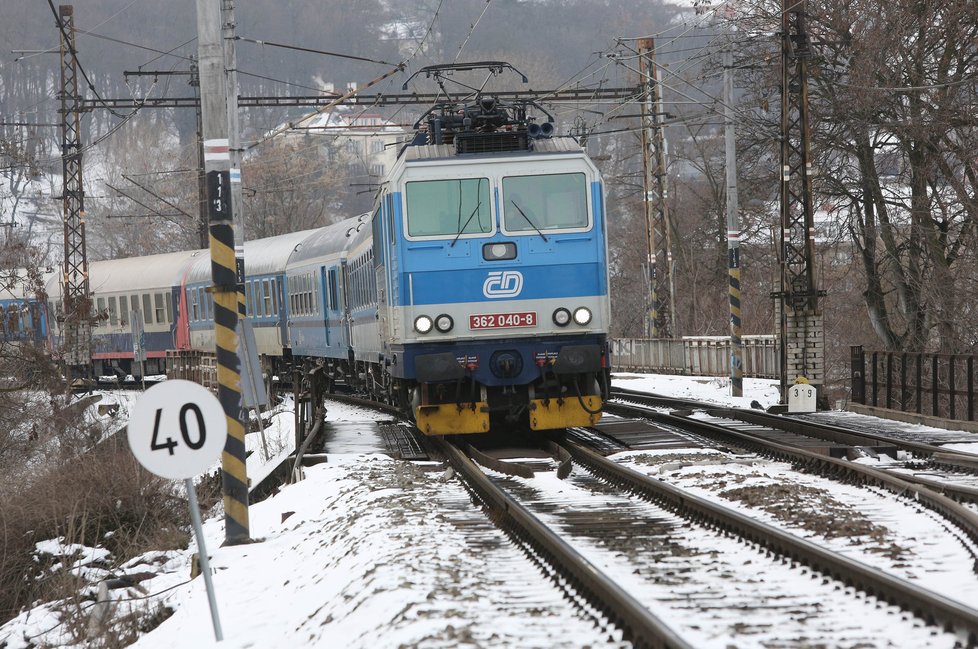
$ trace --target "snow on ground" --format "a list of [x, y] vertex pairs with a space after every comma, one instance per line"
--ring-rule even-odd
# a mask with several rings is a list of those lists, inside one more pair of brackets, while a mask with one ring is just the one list
[[613, 377], [613, 386], [620, 388], [658, 394], [687, 399], [712, 402], [719, 404], [745, 408], [751, 408], [752, 401], [756, 401], [765, 409], [780, 402], [779, 389], [777, 380], [743, 378], [743, 397], [735, 397], [731, 395], [730, 379], [725, 377], [695, 377], [675, 375], [650, 375], [623, 373], [615, 373]]
[[[305, 469], [305, 479], [250, 507], [250, 533], [257, 543], [223, 548], [223, 522], [219, 505], [204, 524], [225, 647], [501, 647], [520, 646], [553, 647], [619, 646], [606, 632], [574, 611], [555, 587], [477, 510], [457, 481], [444, 476], [440, 465], [394, 461], [384, 454], [375, 423], [385, 417], [331, 401], [326, 415], [333, 432], [326, 449], [327, 463]], [[145, 554], [112, 571], [115, 575], [149, 571], [157, 575], [134, 588], [111, 590], [116, 618], [133, 609], [170, 615], [157, 627], [139, 638], [136, 648], [216, 645], [203, 579], [189, 579], [194, 541], [186, 551]], [[733, 399], [726, 379], [620, 374], [614, 377], [615, 386], [748, 407], [753, 400], [765, 407], [777, 402], [776, 382], [746, 379], [743, 399]], [[0, 627], [0, 648], [17, 649], [39, 646], [82, 648], [92, 645], [88, 639], [71, 635], [61, 613], [70, 606], [42, 603]], [[292, 405], [288, 400], [276, 408], [263, 440], [259, 434], [248, 434], [248, 472], [254, 484], [291, 452], [294, 442]], [[757, 638], [717, 638], [709, 646], [754, 647]], [[105, 397], [120, 402], [119, 420], [123, 422], [135, 396], [115, 392]], [[898, 628], [888, 635], [884, 629], [878, 647], [903, 647]], [[56, 553], [60, 542], [50, 541], [44, 547]], [[87, 601], [83, 606], [86, 615], [96, 609]], [[839, 627], [846, 628], [852, 621], [839, 619]], [[96, 547], [85, 555], [102, 557]]]

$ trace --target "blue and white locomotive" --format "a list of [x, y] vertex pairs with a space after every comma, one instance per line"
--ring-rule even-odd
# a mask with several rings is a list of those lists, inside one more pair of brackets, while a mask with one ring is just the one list
[[503, 105], [491, 96], [482, 96], [462, 109], [448, 105], [428, 114], [426, 135], [403, 149], [385, 181], [372, 220], [373, 262], [376, 273], [379, 335], [370, 347], [352, 351], [377, 353], [396, 393], [407, 399], [420, 429], [429, 434], [484, 432], [523, 423], [536, 430], [596, 423], [607, 389], [609, 305], [606, 237], [602, 182], [595, 167], [572, 137], [552, 137], [551, 124], [538, 125], [526, 118], [526, 104]]

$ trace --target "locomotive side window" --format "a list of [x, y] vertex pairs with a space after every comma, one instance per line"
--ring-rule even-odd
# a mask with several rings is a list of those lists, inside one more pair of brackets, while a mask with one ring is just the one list
[[108, 302], [109, 324], [112, 326], [117, 326], [118, 322], [117, 309], [117, 299], [114, 295], [108, 298]]
[[120, 314], [120, 324], [124, 326], [128, 325], [129, 314], [129, 310], [128, 299], [126, 295], [119, 296]]
[[485, 178], [415, 181], [406, 183], [408, 235], [413, 236], [451, 236], [463, 234], [489, 234], [493, 229], [490, 208], [489, 180]]
[[531, 232], [562, 229], [577, 229], [589, 227], [589, 219], [585, 175], [580, 173], [507, 177], [503, 179], [504, 229], [508, 232]]

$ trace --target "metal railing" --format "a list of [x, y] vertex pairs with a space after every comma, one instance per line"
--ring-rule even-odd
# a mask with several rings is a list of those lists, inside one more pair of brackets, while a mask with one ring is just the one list
[[852, 400], [856, 403], [955, 420], [975, 421], [975, 394], [975, 356], [963, 355], [898, 352], [864, 351], [861, 346], [852, 346], [851, 353]]
[[[731, 352], [730, 338], [726, 336], [691, 336], [676, 339], [619, 338], [612, 340], [612, 366], [614, 371], [630, 371], [707, 376], [729, 376]], [[752, 335], [742, 337], [744, 377], [776, 379], [780, 377], [780, 364], [776, 337], [772, 335]]]

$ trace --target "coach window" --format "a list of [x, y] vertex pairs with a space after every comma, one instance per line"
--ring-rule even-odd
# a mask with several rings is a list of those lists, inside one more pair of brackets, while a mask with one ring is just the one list
[[305, 315], [305, 276], [303, 275], [295, 278], [296, 290], [296, 310], [298, 314]]
[[491, 204], [488, 179], [482, 178], [464, 179], [416, 181], [406, 183], [407, 223], [409, 236], [459, 236], [463, 234], [489, 234], [493, 229], [490, 208]]
[[153, 314], [151, 298], [149, 294], [142, 294], [142, 316], [145, 324], [152, 324], [153, 322], [152, 314]]
[[166, 318], [166, 310], [164, 306], [164, 293], [154, 293], [154, 301], [155, 305], [154, 316], [155, 322], [162, 324], [168, 322]]
[[273, 314], [272, 303], [272, 288], [269, 279], [263, 279], [262, 282], [263, 298], [264, 306], [263, 311], [265, 316], [269, 316]]
[[534, 233], [541, 231], [564, 229], [586, 229], [589, 225], [585, 175], [580, 173], [508, 177], [503, 179], [504, 231], [509, 232]]
[[311, 288], [310, 292], [311, 306], [312, 313], [317, 314], [321, 313], [319, 297], [320, 297], [322, 289], [320, 276], [317, 272], [316, 276], [310, 276], [310, 284]]
[[117, 326], [118, 324], [117, 299], [114, 295], [108, 298], [108, 302], [109, 324], [112, 326]]
[[273, 278], [270, 281], [271, 295], [272, 315], [277, 315], [279, 311], [278, 298], [278, 283], [277, 279]]
[[128, 299], [126, 295], [119, 296], [119, 306], [120, 310], [119, 315], [121, 325], [124, 326], [128, 325], [129, 316], [129, 312]]
[[319, 313], [319, 309], [318, 292], [320, 289], [318, 278], [310, 274], [307, 279], [308, 281], [309, 314], [315, 314]]
[[102, 326], [104, 323], [103, 319], [106, 314], [106, 307], [105, 298], [99, 297], [96, 301], [97, 316], [100, 322], [97, 326]]

